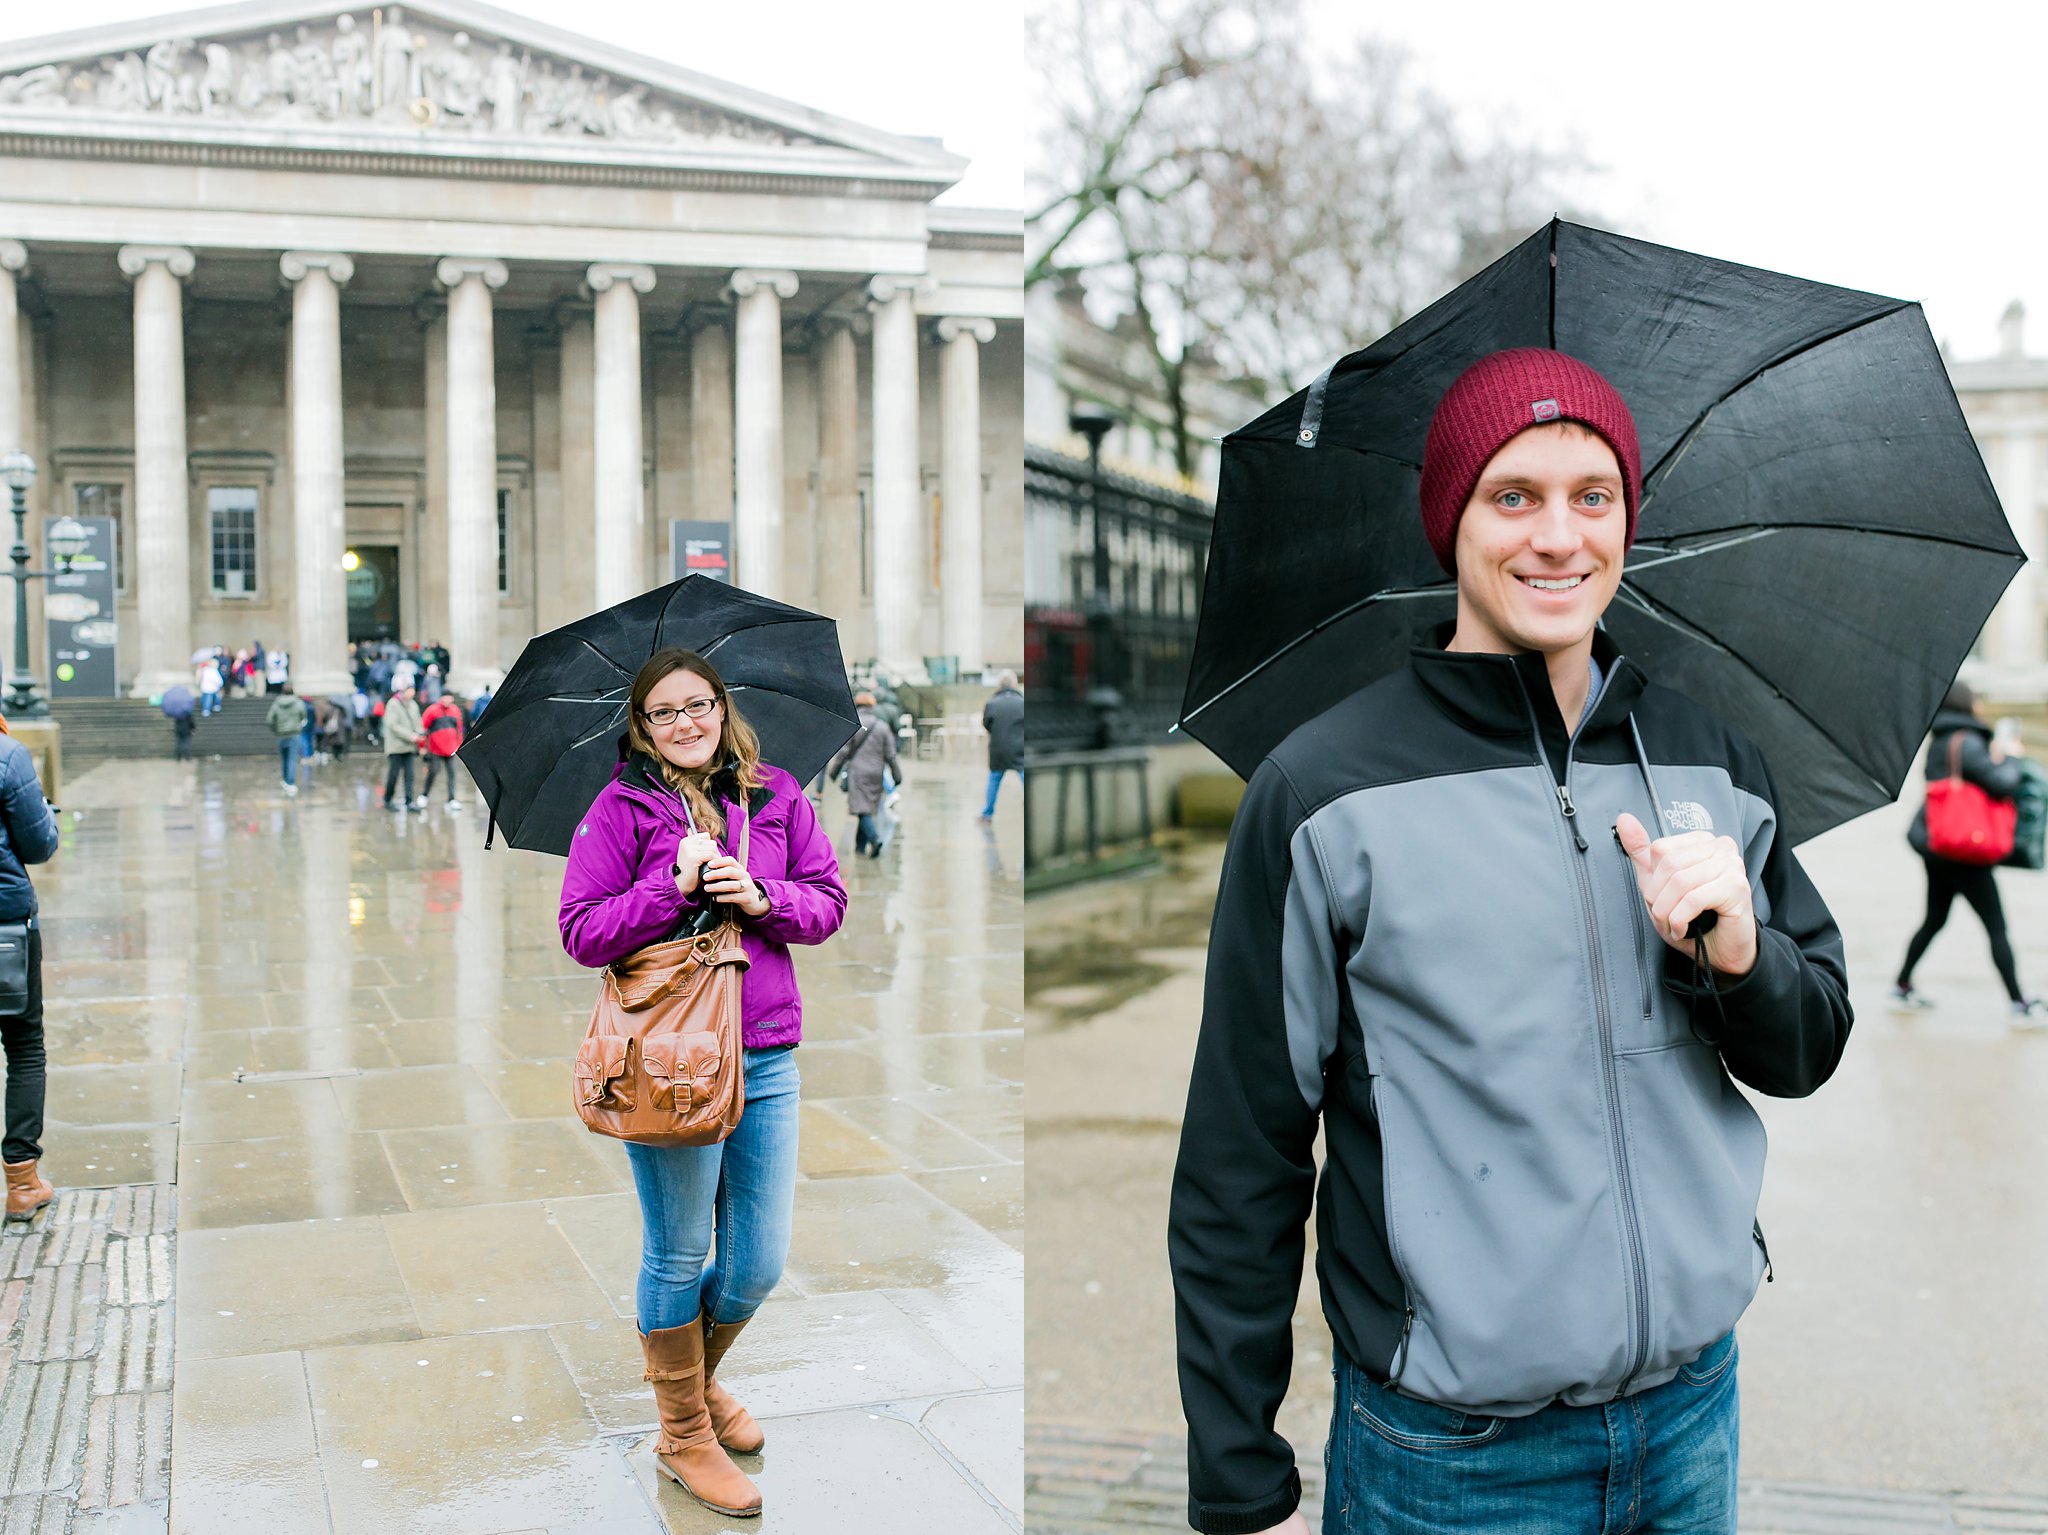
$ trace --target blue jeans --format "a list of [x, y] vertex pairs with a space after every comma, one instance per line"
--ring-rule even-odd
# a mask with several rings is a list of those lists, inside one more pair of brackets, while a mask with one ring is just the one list
[[301, 739], [297, 734], [279, 738], [278, 745], [281, 767], [282, 782], [287, 785], [294, 785], [296, 781], [296, 770], [301, 751]]
[[799, 1074], [792, 1048], [745, 1050], [745, 1108], [739, 1125], [725, 1141], [714, 1145], [664, 1148], [624, 1142], [642, 1210], [643, 1250], [636, 1295], [639, 1326], [643, 1333], [684, 1325], [706, 1311], [717, 1324], [743, 1321], [754, 1313], [780, 1280], [790, 1241], [798, 1154]]
[[218, 691], [210, 692], [202, 690], [200, 694], [200, 710], [202, 717], [208, 716], [219, 710], [222, 694]]
[[875, 816], [871, 813], [864, 813], [856, 816], [857, 826], [855, 844], [856, 854], [864, 852], [871, 848], [879, 849], [882, 843]]
[[1732, 1331], [1665, 1384], [1597, 1407], [1551, 1406], [1527, 1417], [1495, 1418], [1408, 1398], [1372, 1380], [1340, 1351], [1323, 1514], [1323, 1535], [1521, 1535], [1532, 1530], [1567, 1535], [1735, 1535], [1739, 1405]]
[[982, 815], [984, 819], [992, 818], [996, 805], [998, 793], [1005, 772], [1015, 773], [1019, 778], [1021, 786], [1022, 776], [1021, 771], [1014, 769], [1002, 769], [988, 772], [987, 793]]

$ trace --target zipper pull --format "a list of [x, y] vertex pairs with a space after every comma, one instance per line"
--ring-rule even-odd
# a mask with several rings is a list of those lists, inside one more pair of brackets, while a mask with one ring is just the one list
[[1583, 854], [1588, 851], [1589, 846], [1579, 829], [1576, 822], [1577, 811], [1567, 786], [1558, 785], [1556, 791], [1562, 811], [1578, 851]]

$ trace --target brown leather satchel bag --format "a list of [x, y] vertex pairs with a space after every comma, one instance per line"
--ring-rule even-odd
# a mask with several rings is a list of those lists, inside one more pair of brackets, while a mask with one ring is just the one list
[[[739, 1125], [744, 1105], [741, 1008], [742, 980], [748, 964], [735, 918], [729, 917], [711, 931], [692, 937], [652, 944], [607, 967], [592, 1018], [573, 1065], [576, 1110], [591, 1132], [652, 1146], [706, 1145], [724, 1140]], [[743, 819], [736, 856], [743, 867], [748, 858], [749, 827]]]

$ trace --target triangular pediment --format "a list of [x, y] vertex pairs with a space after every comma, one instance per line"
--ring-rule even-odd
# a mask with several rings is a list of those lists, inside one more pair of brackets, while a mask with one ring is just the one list
[[0, 46], [0, 130], [33, 123], [40, 132], [149, 132], [174, 138], [413, 148], [425, 152], [688, 163], [744, 161], [749, 167], [951, 183], [967, 163], [928, 142], [871, 129], [469, 0], [377, 7], [250, 0]]

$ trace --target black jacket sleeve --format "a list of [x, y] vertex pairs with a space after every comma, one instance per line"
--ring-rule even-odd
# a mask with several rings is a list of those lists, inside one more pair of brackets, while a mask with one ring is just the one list
[[1962, 777], [1996, 799], [2010, 800], [2017, 796], [2021, 787], [2023, 771], [2018, 759], [2001, 762], [1994, 759], [1986, 741], [1975, 731], [1958, 732], [1961, 737], [1960, 768]]
[[1338, 973], [1283, 977], [1283, 931], [1290, 921], [1320, 932], [1287, 946], [1291, 954], [1329, 954], [1326, 904], [1313, 859], [1297, 870], [1289, 847], [1304, 812], [1284, 775], [1270, 760], [1251, 779], [1233, 826], [1219, 887], [1208, 953], [1203, 1013], [1173, 1186], [1168, 1244], [1175, 1289], [1180, 1389], [1189, 1430], [1190, 1524], [1217, 1535], [1262, 1531], [1284, 1519], [1300, 1502], [1300, 1483], [1291, 1446], [1273, 1428], [1291, 1369], [1291, 1320], [1299, 1294], [1314, 1180], [1313, 1146], [1321, 1105], [1305, 1100], [1288, 1046], [1288, 1008], [1334, 1006]]
[[1731, 1076], [1769, 1096], [1808, 1096], [1833, 1075], [1853, 1025], [1842, 937], [1824, 901], [1777, 830], [1775, 790], [1766, 768], [1752, 746], [1741, 775], [1762, 786], [1762, 797], [1771, 808], [1760, 825], [1745, 828], [1744, 860], [1757, 900], [1755, 909], [1769, 915], [1758, 927], [1758, 957], [1752, 971], [1734, 982], [1719, 977], [1712, 993], [1692, 987], [1690, 962], [1673, 951], [1667, 952], [1666, 985], [1687, 998], [1696, 1027], [1715, 1039]]

